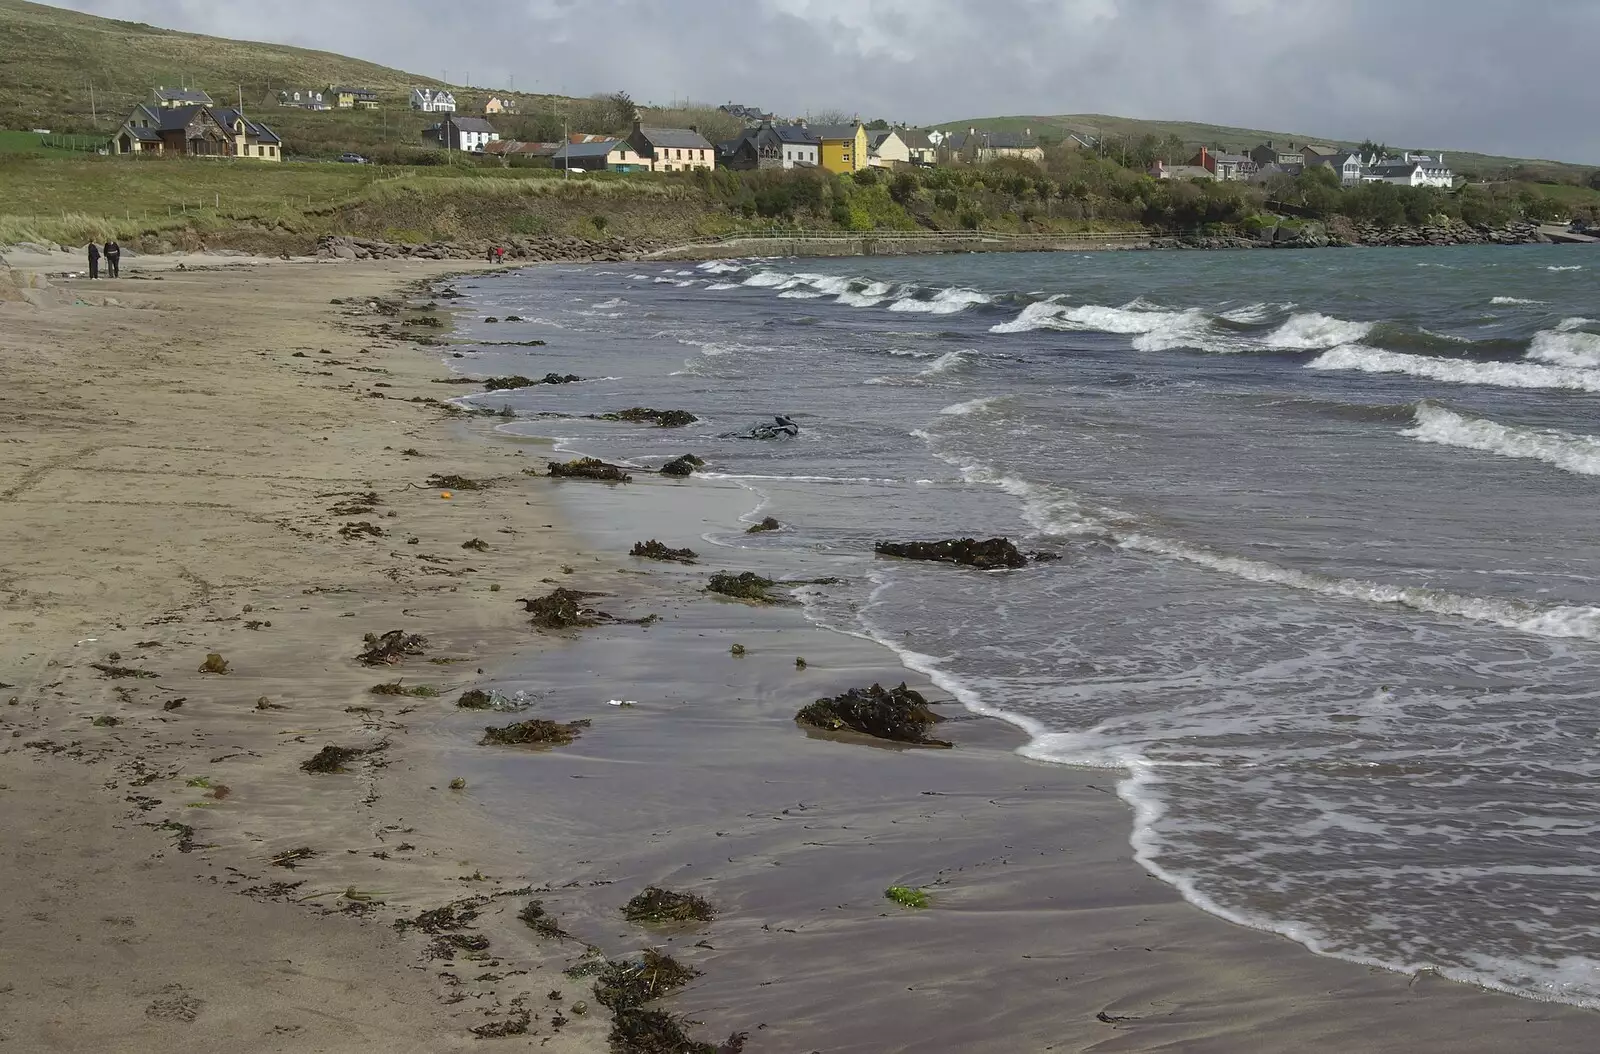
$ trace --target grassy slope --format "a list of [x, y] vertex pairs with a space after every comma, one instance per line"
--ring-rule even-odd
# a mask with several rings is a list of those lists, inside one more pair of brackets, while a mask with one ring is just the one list
[[[1189, 122], [1143, 120], [1103, 115], [1077, 115], [989, 117], [942, 123], [936, 127], [946, 130], [963, 130], [974, 127], [992, 131], [1020, 132], [1029, 127], [1036, 134], [1046, 133], [1062, 139], [1068, 133], [1097, 136], [1139, 138], [1148, 134], [1159, 138], [1174, 135], [1191, 145], [1219, 146], [1242, 152], [1268, 140], [1280, 145], [1314, 143], [1346, 148], [1359, 146], [1355, 141], [1321, 139], [1302, 133], [1253, 129]], [[1548, 171], [1557, 178], [1566, 173], [1590, 173], [1593, 167], [1546, 160], [1535, 161], [1445, 149], [1447, 160], [1457, 171], [1487, 176], [1520, 165]], [[1399, 148], [1421, 149], [1415, 144], [1392, 144]]]

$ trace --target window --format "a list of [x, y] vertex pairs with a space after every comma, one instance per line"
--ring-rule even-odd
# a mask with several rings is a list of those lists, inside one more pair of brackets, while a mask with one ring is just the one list
[[675, 159], [682, 160], [682, 150], [677, 148], [675, 155]]

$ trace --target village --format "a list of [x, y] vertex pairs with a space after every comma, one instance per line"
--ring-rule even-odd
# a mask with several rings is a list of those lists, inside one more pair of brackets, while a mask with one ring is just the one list
[[[493, 119], [516, 113], [516, 98], [492, 94], [469, 115], [448, 88], [414, 87], [409, 96], [410, 110], [439, 118], [422, 132], [422, 145], [467, 156], [543, 165], [569, 173], [665, 173], [703, 170], [816, 169], [843, 175], [871, 168], [988, 163], [1004, 159], [1043, 162], [1047, 139], [1026, 128], [1021, 133], [970, 128], [963, 130], [918, 129], [856, 119], [815, 124], [804, 118], [781, 119], [756, 107], [727, 103], [717, 109], [743, 126], [738, 135], [713, 143], [696, 127], [663, 127], [646, 124], [636, 116], [629, 135], [571, 130], [559, 141], [524, 141], [500, 134]], [[1153, 161], [1147, 173], [1155, 179], [1256, 183], [1326, 168], [1344, 188], [1370, 183], [1451, 189], [1464, 181], [1449, 169], [1442, 154], [1359, 152], [1321, 144], [1276, 144], [1267, 140], [1242, 153], [1202, 145], [1193, 155], [1178, 154]], [[200, 89], [155, 87], [149, 101], [137, 105], [110, 142], [107, 153], [283, 161], [290, 150], [268, 123], [245, 113], [242, 106], [221, 105]], [[367, 88], [332, 85], [324, 89], [278, 91], [277, 105], [315, 112], [380, 108], [379, 93]], [[1067, 135], [1061, 145], [1093, 150], [1100, 145], [1093, 136]], [[360, 164], [367, 159], [351, 150], [338, 160]]]

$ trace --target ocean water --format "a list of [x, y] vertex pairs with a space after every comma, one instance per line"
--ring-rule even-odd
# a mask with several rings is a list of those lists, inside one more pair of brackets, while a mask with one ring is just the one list
[[[690, 451], [749, 493], [745, 521], [776, 515], [784, 531], [748, 537], [737, 523], [702, 540], [769, 556], [775, 567], [826, 559], [845, 582], [804, 593], [808, 618], [882, 643], [975, 711], [1003, 716], [1028, 732], [1031, 758], [1117, 770], [1139, 861], [1202, 908], [1342, 957], [1404, 970], [1422, 969], [1524, 995], [1600, 1007], [1600, 257], [1578, 246], [1291, 252], [1037, 254], [554, 267], [460, 281], [467, 357], [449, 362], [478, 374], [572, 372], [588, 381], [473, 397], [518, 412], [512, 431], [561, 437], [561, 448], [650, 468]], [[996, 574], [873, 558], [874, 540], [1005, 535], [1064, 559]], [[692, 410], [703, 422], [671, 430], [566, 417], [641, 405]], [[768, 442], [718, 438], [778, 413], [801, 423], [798, 439]], [[538, 337], [543, 348], [496, 346]]]

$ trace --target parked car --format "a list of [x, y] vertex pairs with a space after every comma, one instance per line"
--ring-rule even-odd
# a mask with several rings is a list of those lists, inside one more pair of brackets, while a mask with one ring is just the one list
[[337, 160], [341, 163], [362, 164], [369, 164], [369, 158], [354, 152], [347, 152], [340, 155]]

